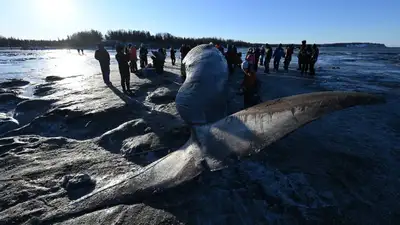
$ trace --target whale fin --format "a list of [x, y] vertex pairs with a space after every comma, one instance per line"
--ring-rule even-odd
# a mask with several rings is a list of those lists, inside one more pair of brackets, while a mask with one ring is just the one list
[[215, 170], [221, 169], [228, 165], [229, 160], [236, 161], [238, 157], [249, 155], [255, 153], [299, 128], [310, 122], [315, 120], [328, 113], [339, 110], [358, 105], [375, 104], [385, 102], [384, 98], [371, 94], [355, 92], [318, 92], [316, 93], [304, 94], [287, 97], [265, 102], [226, 117], [210, 125], [206, 125], [196, 128], [197, 135], [202, 147], [204, 157], [210, 169]]

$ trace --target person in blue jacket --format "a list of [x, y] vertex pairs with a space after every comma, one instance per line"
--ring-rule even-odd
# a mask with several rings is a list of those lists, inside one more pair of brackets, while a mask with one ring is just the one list
[[273, 54], [274, 60], [274, 71], [278, 71], [279, 67], [279, 64], [282, 57], [284, 57], [285, 54], [283, 48], [282, 49], [282, 44], [279, 44], [279, 45], [275, 50]]

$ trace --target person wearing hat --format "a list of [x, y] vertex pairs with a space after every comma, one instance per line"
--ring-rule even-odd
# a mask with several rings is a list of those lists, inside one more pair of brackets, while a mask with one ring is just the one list
[[102, 43], [100, 43], [99, 45], [98, 43], [98, 48], [95, 52], [95, 59], [99, 61], [103, 78], [104, 83], [108, 85], [112, 84], [111, 83], [109, 78], [110, 72], [110, 56], [108, 52], [104, 47]]

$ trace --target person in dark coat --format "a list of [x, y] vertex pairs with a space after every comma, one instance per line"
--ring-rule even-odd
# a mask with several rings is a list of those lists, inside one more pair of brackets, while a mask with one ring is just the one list
[[172, 47], [171, 46], [170, 53], [170, 54], [172, 65], [175, 65], [176, 59], [176, 55], [175, 57], [176, 50]]
[[238, 63], [239, 59], [238, 61], [238, 56], [237, 47], [234, 45], [232, 45], [232, 58], [233, 68], [235, 68], [238, 64], [240, 65], [241, 63]]
[[311, 61], [312, 52], [312, 48], [311, 45], [307, 45], [305, 49], [302, 53], [302, 62], [301, 73], [302, 75], [306, 73], [309, 69]]
[[261, 46], [261, 48], [260, 55], [261, 53], [260, 60], [260, 66], [264, 65], [264, 61], [263, 63], [264, 60], [265, 54], [266, 53], [265, 48], [264, 46]]
[[298, 70], [301, 70], [302, 66], [302, 59], [304, 58], [306, 49], [306, 40], [303, 40], [301, 46], [299, 50], [298, 57]]
[[289, 65], [292, 59], [292, 57], [294, 49], [294, 45], [289, 45], [291, 46], [287, 46], [285, 54], [284, 65], [284, 70], [287, 71], [288, 71]]
[[233, 47], [230, 45], [227, 46], [227, 51], [225, 55], [225, 57], [227, 61], [229, 74], [232, 75], [234, 72], [235, 55], [234, 52]]
[[103, 44], [98, 44], [98, 48], [95, 52], [95, 59], [99, 61], [103, 78], [104, 83], [108, 85], [112, 84], [111, 83], [109, 78], [110, 74], [110, 56], [108, 52], [104, 47]]
[[279, 64], [282, 57], [284, 57], [284, 51], [282, 47], [282, 44], [279, 44], [279, 45], [275, 50], [273, 54], [274, 60], [274, 70], [277, 72], [279, 69]]
[[315, 76], [315, 65], [318, 59], [319, 55], [319, 49], [315, 43], [312, 48], [312, 51], [310, 63], [310, 72], [309, 74], [313, 76], [314, 74]]
[[254, 65], [254, 69], [256, 73], [258, 69], [258, 63], [260, 58], [261, 52], [259, 47], [256, 47], [255, 50], [254, 55], [255, 53], [255, 61], [256, 63]]
[[157, 50], [159, 51], [152, 51], [153, 56], [151, 56], [155, 70], [157, 74], [162, 74], [164, 70], [164, 66], [165, 60], [164, 50], [161, 48]]
[[183, 61], [187, 53], [187, 46], [184, 44], [183, 43], [180, 49], [181, 57], [181, 63]]
[[130, 65], [129, 67], [130, 56], [124, 52], [124, 47], [120, 45], [118, 45], [116, 49], [117, 53], [116, 56], [115, 56], [118, 63], [119, 70], [121, 78], [121, 84], [123, 91], [125, 94], [129, 94], [131, 93], [130, 88]]
[[148, 52], [147, 48], [143, 45], [145, 44], [141, 44], [139, 51], [140, 65], [141, 68], [145, 68], [147, 66], [148, 62], [147, 56]]
[[266, 47], [266, 54], [265, 58], [264, 65], [265, 68], [264, 73], [268, 73], [269, 75], [269, 66], [272, 56], [272, 51], [273, 51], [270, 45], [267, 42]]

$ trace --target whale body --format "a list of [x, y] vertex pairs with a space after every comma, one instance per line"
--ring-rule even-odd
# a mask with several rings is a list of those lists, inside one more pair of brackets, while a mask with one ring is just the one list
[[181, 116], [191, 127], [191, 135], [188, 141], [179, 149], [148, 165], [141, 170], [116, 184], [105, 187], [80, 198], [62, 209], [57, 210], [47, 215], [41, 220], [43, 224], [49, 224], [104, 208], [125, 203], [138, 203], [154, 193], [178, 186], [199, 176], [204, 172], [220, 170], [236, 162], [241, 158], [256, 153], [301, 127], [315, 120], [328, 113], [358, 105], [365, 105], [385, 102], [383, 98], [372, 94], [355, 92], [321, 92], [297, 95], [268, 101], [230, 115], [226, 116], [226, 90], [228, 78], [227, 65], [223, 56], [213, 45], [201, 45], [192, 49], [183, 61], [186, 71], [187, 78], [177, 94], [176, 101], [177, 109]]

